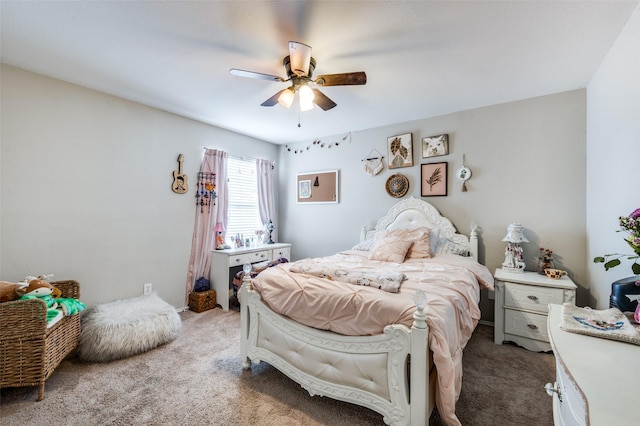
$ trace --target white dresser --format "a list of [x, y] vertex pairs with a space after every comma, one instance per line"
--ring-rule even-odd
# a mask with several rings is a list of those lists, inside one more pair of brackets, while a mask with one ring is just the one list
[[605, 426], [628, 426], [640, 424], [640, 418], [634, 402], [637, 398], [637, 391], [640, 375], [637, 365], [640, 358], [640, 346], [627, 343], [567, 332], [560, 329], [562, 306], [553, 304], [549, 306], [548, 332], [556, 361], [556, 382], [546, 386], [547, 392], [553, 395], [553, 412], [555, 425], [571, 426], [576, 425]]
[[575, 296], [576, 286], [568, 276], [557, 279], [552, 279], [534, 272], [513, 273], [497, 268], [494, 274], [495, 281], [494, 342], [499, 345], [506, 341], [511, 341], [531, 351], [551, 351], [547, 328], [547, 316], [549, 304], [575, 303]]
[[216, 293], [217, 302], [226, 312], [229, 308], [229, 296], [231, 295], [232, 281], [235, 267], [241, 268], [246, 262], [251, 264], [266, 261], [270, 261], [282, 257], [290, 260], [291, 244], [281, 243], [274, 243], [252, 248], [244, 248], [220, 250], [214, 250], [211, 254], [211, 259], [210, 281], [212, 286]]

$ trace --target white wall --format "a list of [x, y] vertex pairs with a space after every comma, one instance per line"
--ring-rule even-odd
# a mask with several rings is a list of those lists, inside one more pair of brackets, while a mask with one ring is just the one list
[[[531, 243], [523, 245], [528, 269], [534, 270], [539, 247], [551, 247], [556, 254], [557, 265], [567, 270], [579, 286], [578, 300], [586, 295], [585, 171], [586, 163], [586, 94], [585, 89], [466, 111], [353, 133], [350, 140], [342, 142], [343, 135], [321, 138], [324, 143], [340, 142], [339, 146], [321, 148], [310, 143], [295, 145], [292, 149], [303, 149], [302, 153], [295, 154], [282, 148], [280, 152], [280, 240], [293, 243], [292, 255], [294, 259], [328, 254], [353, 246], [358, 240], [360, 227], [365, 224], [371, 227], [397, 200], [386, 193], [385, 184], [388, 177], [397, 172], [407, 175], [410, 183], [409, 196], [420, 198], [420, 163], [448, 161], [448, 196], [423, 198], [434, 205], [464, 233], [468, 233], [471, 220], [479, 223], [483, 245], [481, 258], [492, 271], [503, 263], [505, 243], [500, 240], [506, 235], [507, 224], [521, 222]], [[296, 173], [339, 168], [340, 178], [340, 204], [296, 204]], [[408, 132], [413, 134], [414, 166], [405, 168], [386, 170], [373, 178], [363, 172], [361, 159], [375, 148], [387, 157], [387, 137]], [[441, 134], [449, 133], [449, 155], [427, 159], [421, 159], [421, 138]], [[467, 182], [468, 192], [461, 192], [461, 183], [455, 178], [455, 171], [462, 166], [463, 153], [474, 176]], [[493, 320], [493, 301], [482, 301], [483, 319]]]
[[[193, 232], [195, 201], [193, 188], [205, 146], [225, 150], [229, 153], [276, 160], [277, 146], [111, 96], [4, 65], [1, 69], [1, 160], [0, 265], [3, 280], [18, 281], [27, 275], [54, 274], [54, 279], [76, 279], [81, 283], [82, 299], [88, 305], [142, 294], [142, 283], [151, 282], [160, 296], [178, 308], [184, 306], [184, 293]], [[171, 191], [172, 173], [178, 167], [177, 156], [184, 153], [184, 171], [189, 177], [190, 191], [182, 196]]]
[[[588, 259], [608, 253], [633, 253], [622, 239], [623, 235], [618, 232], [618, 216], [627, 215], [640, 206], [640, 187], [639, 182], [640, 160], [640, 6], [635, 11], [589, 84], [587, 92], [587, 205]], [[608, 308], [611, 282], [621, 278], [633, 276], [628, 262], [605, 273], [603, 266], [588, 262], [592, 306], [602, 309]]]

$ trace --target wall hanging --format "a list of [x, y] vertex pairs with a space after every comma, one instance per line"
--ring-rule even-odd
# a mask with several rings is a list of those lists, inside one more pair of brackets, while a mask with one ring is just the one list
[[385, 186], [387, 193], [391, 196], [395, 198], [399, 198], [403, 196], [408, 192], [409, 186], [409, 182], [406, 176], [399, 174], [395, 174], [387, 179]]
[[182, 173], [182, 166], [184, 158], [183, 154], [180, 154], [177, 160], [178, 162], [178, 170], [173, 172], [173, 181], [172, 188], [173, 192], [181, 194], [186, 193], [188, 190], [187, 175]]
[[300, 154], [306, 151], [309, 151], [311, 147], [326, 148], [339, 147], [341, 142], [351, 142], [351, 133], [348, 133], [339, 140], [335, 140], [331, 142], [325, 142], [320, 139], [315, 139], [311, 144], [305, 147], [297, 148], [289, 145], [285, 145], [284, 148], [287, 152], [290, 152], [296, 154]]
[[461, 187], [462, 192], [467, 192], [466, 181], [470, 179], [472, 174], [471, 170], [465, 165], [465, 156], [463, 153], [463, 167], [458, 170], [457, 172], [457, 176], [462, 182], [462, 189]]
[[448, 134], [436, 135], [438, 136], [427, 137], [422, 139], [422, 157], [425, 158], [437, 156], [448, 155]]
[[297, 202], [310, 204], [319, 203], [338, 203], [338, 187], [339, 179], [338, 170], [321, 171], [301, 173], [297, 174]]
[[363, 167], [364, 172], [372, 176], [379, 174], [384, 168], [383, 159], [384, 158], [375, 148], [368, 153], [367, 158], [360, 160], [364, 162]]
[[217, 198], [215, 181], [216, 179], [216, 174], [209, 172], [198, 172], [198, 178], [196, 194], [196, 205], [201, 207], [201, 213], [204, 213], [204, 208], [210, 206], [211, 204], [215, 205], [215, 198]]
[[421, 196], [425, 197], [432, 196], [447, 196], [447, 162], [442, 162], [438, 163], [421, 164]]
[[389, 155], [388, 165], [389, 169], [413, 166], [412, 133], [408, 133], [403, 135], [393, 136], [388, 138], [388, 157]]

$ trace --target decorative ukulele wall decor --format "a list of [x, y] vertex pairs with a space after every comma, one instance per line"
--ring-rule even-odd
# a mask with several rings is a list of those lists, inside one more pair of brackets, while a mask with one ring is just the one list
[[178, 170], [173, 172], [173, 181], [172, 188], [173, 192], [181, 194], [185, 194], [188, 190], [187, 175], [182, 173], [182, 166], [184, 158], [183, 154], [180, 154], [177, 160], [178, 162]]

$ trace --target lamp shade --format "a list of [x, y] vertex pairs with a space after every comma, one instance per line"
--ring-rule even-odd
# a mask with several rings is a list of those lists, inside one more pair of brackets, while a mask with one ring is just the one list
[[308, 85], [304, 84], [300, 86], [299, 91], [299, 95], [301, 100], [308, 101], [312, 102], [315, 96], [312, 90]]
[[507, 235], [501, 240], [504, 241], [513, 243], [530, 242], [524, 235], [524, 229], [522, 225], [518, 223], [513, 223], [507, 226]]
[[294, 90], [291, 88], [287, 88], [282, 92], [278, 98], [278, 102], [283, 106], [287, 108], [290, 108], [293, 103], [295, 94]]

